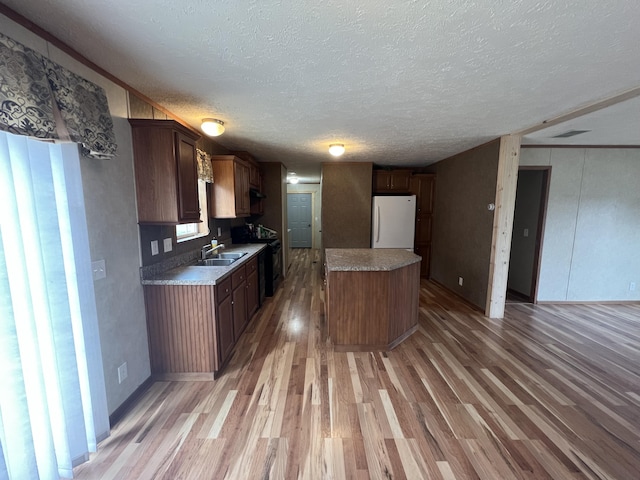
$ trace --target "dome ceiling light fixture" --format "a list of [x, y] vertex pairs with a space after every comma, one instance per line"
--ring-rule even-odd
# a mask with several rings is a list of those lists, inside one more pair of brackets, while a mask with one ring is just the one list
[[329, 153], [334, 156], [337, 157], [341, 156], [345, 151], [345, 148], [343, 144], [331, 144], [329, 147]]
[[210, 118], [202, 118], [201, 128], [204, 133], [209, 136], [214, 137], [221, 135], [225, 131], [224, 122], [218, 119]]
[[290, 171], [292, 172], [288, 172], [288, 176], [287, 181], [291, 184], [296, 184], [299, 182], [299, 178], [296, 176], [296, 172]]

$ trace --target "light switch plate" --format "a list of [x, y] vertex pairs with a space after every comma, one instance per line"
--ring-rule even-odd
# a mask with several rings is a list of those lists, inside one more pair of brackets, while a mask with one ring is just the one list
[[170, 238], [165, 238], [163, 242], [163, 250], [164, 252], [168, 252], [172, 251], [172, 239]]
[[217, 236], [218, 238], [221, 237], [222, 233], [221, 227], [217, 227]]
[[118, 367], [118, 381], [120, 385], [128, 376], [128, 371], [127, 362], [124, 362], [123, 364]]
[[96, 280], [102, 279], [106, 277], [106, 268], [105, 261], [104, 259], [92, 262], [92, 270], [94, 282]]
[[529, 229], [525, 228], [523, 234], [524, 237], [528, 237], [529, 235]]
[[159, 253], [159, 248], [158, 242], [157, 240], [153, 240], [152, 242], [151, 240], [151, 252], [152, 256], [160, 254]]

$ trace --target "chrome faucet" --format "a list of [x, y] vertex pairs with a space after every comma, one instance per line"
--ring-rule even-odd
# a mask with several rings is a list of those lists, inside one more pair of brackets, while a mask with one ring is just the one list
[[216, 250], [225, 248], [225, 244], [219, 244], [213, 247], [209, 244], [202, 246], [201, 253], [201, 260], [205, 260], [209, 254], [211, 254], [216, 251]]

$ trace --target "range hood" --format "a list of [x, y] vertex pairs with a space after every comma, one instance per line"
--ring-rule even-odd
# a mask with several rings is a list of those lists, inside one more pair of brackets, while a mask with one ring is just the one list
[[266, 198], [266, 195], [265, 195], [256, 189], [252, 188], [250, 188], [250, 197], [259, 199]]

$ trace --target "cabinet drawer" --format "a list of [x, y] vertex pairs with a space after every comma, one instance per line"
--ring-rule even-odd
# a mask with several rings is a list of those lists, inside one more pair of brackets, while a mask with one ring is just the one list
[[219, 303], [227, 297], [231, 292], [232, 284], [231, 277], [228, 277], [223, 280], [217, 284], [217, 302]]
[[258, 261], [257, 256], [248, 261], [246, 264], [246, 272], [247, 278], [252, 272], [257, 271], [258, 265]]
[[246, 279], [246, 273], [245, 266], [243, 265], [232, 272], [231, 276], [231, 280], [232, 288], [235, 289], [239, 287]]

